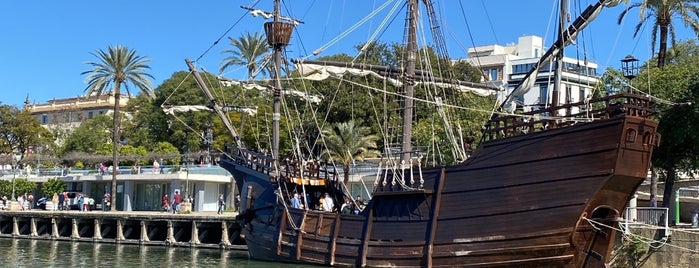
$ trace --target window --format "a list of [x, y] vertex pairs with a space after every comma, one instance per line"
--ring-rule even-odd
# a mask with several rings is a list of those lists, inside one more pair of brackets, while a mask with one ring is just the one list
[[626, 142], [631, 142], [631, 143], [635, 142], [636, 134], [636, 130], [632, 129], [627, 129], [626, 134]]
[[48, 124], [48, 118], [47, 114], [42, 114], [41, 119], [41, 123], [44, 124]]
[[89, 111], [88, 114], [88, 119], [92, 119], [93, 117], [94, 116], [92, 111]]
[[500, 78], [498, 75], [498, 69], [496, 68], [493, 68], [489, 69], [485, 69], [484, 72], [487, 77], [490, 81], [500, 80]]
[[540, 104], [544, 104], [548, 103], [548, 86], [547, 84], [543, 84], [539, 86], [539, 96], [540, 100], [539, 102]]
[[582, 101], [586, 99], [585, 89], [584, 88], [580, 88], [579, 91], [579, 96], [578, 100], [581, 101]]
[[570, 85], [566, 85], [565, 88], [566, 97], [566, 101], [567, 103], [571, 103], [573, 101], [572, 94], [572, 87]]

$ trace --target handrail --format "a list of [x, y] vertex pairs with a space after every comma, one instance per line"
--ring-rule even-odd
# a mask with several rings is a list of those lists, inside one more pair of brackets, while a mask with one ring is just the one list
[[[603, 120], [622, 115], [640, 117], [649, 117], [657, 112], [652, 108], [654, 102], [648, 96], [626, 93], [621, 94], [612, 95], [574, 103], [570, 103], [538, 110], [513, 114], [495, 114], [485, 125], [483, 131], [483, 139], [486, 141], [509, 137], [556, 128], [560, 128], [570, 126], [582, 121], [585, 122], [596, 120]], [[558, 114], [564, 114], [564, 116], [555, 117], [549, 115]]]

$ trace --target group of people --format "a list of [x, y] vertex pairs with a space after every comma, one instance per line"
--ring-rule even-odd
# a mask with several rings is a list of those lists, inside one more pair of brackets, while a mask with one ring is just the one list
[[162, 208], [163, 212], [167, 212], [172, 211], [173, 215], [174, 214], [180, 211], [181, 209], [182, 198], [179, 191], [175, 191], [175, 193], [171, 201], [166, 193], [162, 199]]
[[[358, 214], [364, 208], [365, 204], [363, 198], [358, 194], [355, 200], [347, 199], [345, 202], [340, 208], [339, 212], [345, 214]], [[329, 212], [336, 212], [338, 211], [333, 198], [331, 197], [329, 193], [325, 193], [318, 198], [318, 203], [315, 207], [317, 210]], [[294, 192], [290, 201], [290, 206], [293, 208], [297, 208], [304, 209], [306, 200], [310, 201], [308, 197], [303, 200], [298, 193]]]

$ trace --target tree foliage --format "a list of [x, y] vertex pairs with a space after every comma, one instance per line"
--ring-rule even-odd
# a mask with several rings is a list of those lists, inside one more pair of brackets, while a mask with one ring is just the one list
[[381, 155], [380, 151], [376, 150], [376, 142], [380, 137], [370, 134], [370, 128], [357, 126], [352, 120], [347, 122], [337, 123], [327, 127], [322, 132], [322, 138], [319, 142], [323, 143], [325, 149], [321, 157], [327, 161], [338, 162], [343, 165], [344, 175], [344, 183], [349, 183], [350, 167], [354, 161], [362, 161], [366, 158], [376, 157]]
[[656, 68], [646, 68], [634, 79], [633, 84], [635, 88], [643, 89], [665, 101], [657, 105], [659, 112], [658, 116], [660, 124], [658, 130], [662, 137], [659, 147], [654, 150], [652, 162], [654, 167], [659, 168], [665, 176], [664, 206], [668, 207], [672, 198], [674, 182], [678, 171], [690, 174], [699, 167], [699, 139], [696, 134], [699, 130], [699, 85], [694, 78], [699, 76], [699, 56], [696, 52], [699, 48], [693, 40], [681, 44], [674, 48], [676, 52], [668, 65], [664, 69]]
[[42, 184], [42, 191], [45, 197], [51, 198], [53, 195], [61, 192], [66, 190], [66, 186], [67, 186], [65, 182], [59, 179], [54, 178], [52, 178], [43, 183]]
[[673, 19], [679, 19], [685, 26], [690, 28], [697, 34], [699, 34], [699, 3], [694, 0], [642, 0], [629, 6], [619, 15], [618, 22], [620, 25], [627, 13], [631, 10], [637, 8], [639, 9], [639, 22], [635, 25], [634, 38], [642, 30], [646, 24], [651, 24], [652, 32], [652, 39], [651, 43], [653, 52], [655, 51], [656, 42], [659, 42], [659, 47], [656, 66], [663, 69], [666, 63], [667, 46], [668, 36], [671, 37], [672, 47], [676, 45], [675, 35], [676, 35]]
[[[114, 105], [112, 137], [113, 153], [112, 161], [116, 167], [119, 165], [117, 150], [117, 146], [120, 141], [120, 93], [123, 85], [129, 96], [131, 95], [129, 88], [129, 84], [133, 85], [148, 96], [152, 96], [151, 88], [152, 84], [149, 78], [153, 80], [153, 76], [146, 71], [150, 69], [149, 63], [149, 58], [137, 55], [136, 51], [120, 45], [108, 47], [107, 51], [101, 50], [91, 53], [98, 61], [86, 63], [94, 69], [81, 73], [89, 75], [85, 80], [88, 85], [85, 90], [87, 96], [113, 93], [115, 101]], [[112, 176], [112, 183], [111, 189], [112, 193], [112, 202], [116, 202], [116, 171]], [[112, 206], [112, 211], [116, 210], [116, 206]]]
[[13, 106], [7, 105], [0, 105], [0, 154], [16, 155], [20, 155], [19, 163], [31, 152], [29, 149], [42, 147], [47, 151], [52, 151], [54, 148], [54, 138], [51, 132], [41, 126], [40, 122], [27, 110], [20, 110]]
[[[25, 193], [31, 193], [37, 188], [37, 184], [28, 180], [25, 178], [15, 178], [14, 183], [15, 197]], [[13, 180], [0, 180], [0, 196], [6, 196], [10, 199], [12, 197], [13, 185]]]
[[268, 68], [259, 63], [261, 56], [266, 53], [269, 49], [265, 36], [256, 32], [252, 34], [249, 32], [237, 39], [230, 37], [229, 36], [230, 44], [233, 48], [222, 51], [222, 53], [231, 55], [223, 60], [220, 67], [219, 73], [223, 73], [227, 69], [236, 65], [241, 65], [246, 67], [249, 80], [256, 78], [256, 73], [259, 72], [264, 75], [268, 73]]

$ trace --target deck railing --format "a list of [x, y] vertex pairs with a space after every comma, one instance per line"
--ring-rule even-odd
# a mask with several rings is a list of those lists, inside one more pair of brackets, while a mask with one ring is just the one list
[[314, 180], [321, 179], [326, 179], [337, 182], [338, 178], [338, 174], [334, 167], [328, 163], [319, 161], [301, 161], [292, 157], [285, 158], [280, 161], [278, 174], [274, 167], [274, 160], [270, 155], [239, 147], [232, 145], [226, 145], [226, 155], [235, 163], [270, 176], [270, 181], [277, 181], [279, 180], [288, 181], [301, 178]]
[[573, 125], [579, 122], [584, 122], [596, 120], [602, 120], [622, 115], [642, 117], [648, 117], [656, 112], [651, 108], [654, 103], [651, 99], [646, 96], [628, 93], [620, 94], [602, 97], [580, 102], [564, 104], [556, 107], [551, 107], [534, 111], [511, 114], [495, 114], [484, 127], [484, 140], [491, 140], [514, 136], [556, 128], [560, 128]]
[[627, 207], [625, 214], [625, 232], [629, 234], [629, 226], [636, 224], [650, 225], [656, 227], [665, 229], [665, 236], [669, 236], [669, 221], [668, 217], [669, 209], [664, 207]]

